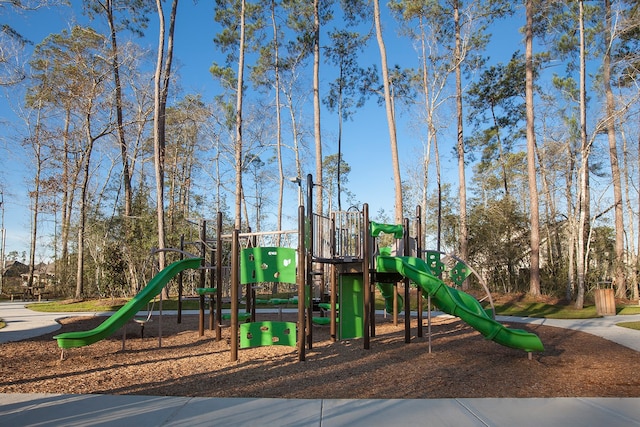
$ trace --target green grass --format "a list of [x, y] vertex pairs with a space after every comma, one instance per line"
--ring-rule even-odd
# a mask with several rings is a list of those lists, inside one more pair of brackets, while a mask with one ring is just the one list
[[636, 330], [640, 330], [640, 321], [636, 322], [622, 322], [615, 324], [618, 326]]
[[123, 300], [113, 300], [98, 299], [94, 300], [89, 300], [71, 301], [67, 300], [63, 301], [50, 301], [43, 303], [38, 303], [28, 304], [27, 307], [32, 310], [40, 312], [90, 312], [111, 311], [115, 311], [124, 305]]
[[[89, 312], [116, 311], [124, 305], [127, 301], [126, 299], [89, 299], [91, 300], [72, 301], [74, 300], [56, 301], [51, 301], [43, 303], [38, 303], [30, 304], [26, 307], [35, 311], [44, 312]], [[163, 300], [162, 306], [164, 310], [177, 310], [178, 306], [177, 297], [167, 300]], [[194, 310], [199, 308], [199, 301], [192, 299], [182, 301], [182, 306], [183, 310]], [[157, 299], [152, 309], [157, 310], [160, 305]]]
[[541, 318], [568, 319], [581, 319], [598, 317], [595, 306], [590, 305], [586, 306], [581, 310], [576, 309], [571, 305], [555, 305], [537, 302], [519, 302], [515, 303], [509, 303], [495, 306], [496, 315], [532, 317]]
[[[495, 305], [497, 315], [563, 319], [582, 319], [599, 317], [594, 305], [587, 305], [581, 310], [575, 309], [571, 304], [551, 304], [527, 301], [515, 301], [499, 305]], [[28, 305], [31, 310], [45, 312], [87, 312], [116, 311], [126, 303], [125, 299], [97, 299], [93, 300], [71, 301], [51, 301], [43, 303], [36, 303]], [[640, 314], [640, 305], [617, 306], [617, 315]], [[177, 310], [178, 306], [177, 298], [173, 297], [168, 300], [163, 300], [163, 310]], [[196, 299], [183, 300], [183, 310], [197, 310], [200, 302]], [[377, 295], [375, 305], [378, 310], [384, 309], [384, 299]], [[412, 297], [412, 309], [415, 310], [415, 301]], [[158, 301], [155, 302], [154, 309], [158, 310]], [[291, 304], [286, 307], [296, 308], [296, 304]], [[223, 308], [229, 308], [229, 304], [223, 304]]]
[[[600, 317], [597, 313], [595, 305], [585, 305], [582, 310], [575, 309], [572, 304], [548, 304], [537, 302], [515, 302], [501, 305], [496, 305], [496, 314], [510, 316], [520, 316], [544, 318], [565, 319], [583, 319]], [[640, 306], [636, 305], [624, 306], [616, 306], [616, 314], [621, 315], [627, 315], [640, 314]]]
[[640, 305], [635, 305], [631, 306], [621, 306], [623, 307], [618, 306], [616, 310], [617, 314], [622, 315], [627, 315], [640, 314]]

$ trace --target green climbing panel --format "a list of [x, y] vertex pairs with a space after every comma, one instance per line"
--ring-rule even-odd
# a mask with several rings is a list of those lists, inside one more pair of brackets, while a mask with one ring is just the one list
[[462, 262], [458, 262], [449, 272], [449, 275], [451, 279], [456, 285], [461, 286], [464, 281], [472, 272], [468, 266]]
[[241, 284], [269, 282], [289, 283], [296, 284], [296, 252], [293, 248], [273, 247], [257, 247], [255, 248], [246, 248], [241, 251], [240, 270], [240, 278]]
[[341, 275], [339, 286], [339, 339], [343, 339], [362, 338], [364, 335], [364, 289], [362, 276], [358, 275]]
[[426, 263], [429, 268], [431, 274], [437, 277], [441, 275], [444, 270], [445, 266], [441, 259], [441, 253], [434, 251], [426, 251]]
[[240, 325], [240, 348], [247, 348], [276, 345], [296, 346], [297, 330], [296, 322], [262, 321], [264, 322], [257, 322], [245, 323]]

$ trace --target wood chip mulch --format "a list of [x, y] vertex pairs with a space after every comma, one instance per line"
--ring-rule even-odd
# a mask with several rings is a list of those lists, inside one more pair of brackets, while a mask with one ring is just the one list
[[[525, 397], [640, 397], [640, 353], [606, 340], [582, 332], [542, 326], [514, 324], [509, 326], [537, 333], [546, 347], [544, 352], [534, 354], [530, 361], [525, 352], [503, 347], [482, 337], [479, 333], [457, 319], [435, 317], [432, 327], [430, 354], [426, 326], [423, 337], [417, 338], [416, 320], [412, 323], [411, 342], [406, 345], [403, 320], [395, 327], [390, 319], [377, 318], [376, 336], [371, 338], [371, 349], [364, 351], [362, 339], [331, 342], [328, 326], [315, 326], [313, 332], [313, 348], [306, 351], [306, 361], [299, 363], [295, 348], [274, 346], [240, 350], [238, 362], [231, 362], [229, 347], [229, 328], [223, 328], [223, 340], [216, 341], [213, 331], [207, 330], [202, 338], [198, 336], [198, 316], [183, 316], [182, 324], [177, 324], [176, 316], [162, 317], [162, 348], [158, 347], [158, 318], [146, 326], [144, 339], [140, 339], [140, 327], [131, 322], [127, 327], [126, 349], [122, 351], [122, 331], [118, 331], [110, 338], [89, 346], [67, 350], [65, 359], [60, 361], [60, 350], [52, 337], [61, 332], [92, 329], [104, 318], [69, 318], [61, 321], [62, 328], [57, 332], [21, 342], [0, 344], [0, 393], [88, 393], [215, 397], [323, 398], [442, 398]], [[258, 320], [277, 320], [264, 314]], [[294, 316], [285, 320], [296, 321]]]

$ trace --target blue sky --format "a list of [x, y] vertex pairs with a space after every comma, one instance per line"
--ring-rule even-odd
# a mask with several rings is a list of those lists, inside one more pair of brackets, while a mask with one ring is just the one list
[[[360, 201], [369, 203], [372, 214], [383, 208], [389, 216], [393, 216], [393, 177], [390, 159], [389, 136], [384, 106], [379, 106], [375, 100], [370, 100], [364, 109], [356, 113], [352, 120], [345, 123], [343, 129], [343, 157], [352, 166], [348, 187]], [[213, 8], [210, 2], [183, 0], [179, 5], [175, 50], [184, 93], [201, 93], [206, 103], [217, 93], [208, 69], [214, 60], [222, 60], [215, 51], [212, 41], [216, 30], [213, 19]], [[28, 252], [30, 217], [27, 181], [32, 178], [25, 157], [8, 154], [0, 164], [0, 188], [4, 188], [5, 226], [7, 233], [6, 251]], [[20, 15], [1, 16], [4, 20], [36, 44], [50, 34], [59, 32], [68, 27], [71, 17], [68, 9], [51, 9]], [[492, 62], [507, 61], [515, 49], [520, 49], [522, 38], [518, 31], [522, 21], [513, 18], [494, 27], [494, 36], [489, 53]], [[388, 19], [385, 34], [389, 65], [416, 66], [417, 57], [409, 42], [398, 39]], [[421, 139], [411, 127], [407, 115], [398, 122], [398, 136], [401, 163], [418, 156], [422, 144]], [[457, 188], [456, 161], [452, 154], [456, 134], [440, 134], [442, 165], [445, 178]], [[336, 153], [337, 118], [324, 110], [323, 116], [324, 154]], [[378, 47], [373, 39], [365, 54], [363, 63], [380, 65]], [[145, 43], [153, 51], [157, 40], [157, 18], [152, 16]], [[7, 101], [0, 104], [0, 118], [2, 122], [16, 120]], [[292, 183], [287, 195], [289, 203], [295, 204], [298, 190]], [[87, 19], [77, 10], [75, 18], [83, 24]], [[0, 131], [3, 143], [7, 138], [7, 128]], [[19, 104], [20, 99], [11, 92], [12, 102]], [[8, 141], [9, 151], [17, 152], [10, 146], [20, 141]], [[50, 240], [51, 231], [42, 233]], [[47, 229], [46, 223], [40, 226]]]

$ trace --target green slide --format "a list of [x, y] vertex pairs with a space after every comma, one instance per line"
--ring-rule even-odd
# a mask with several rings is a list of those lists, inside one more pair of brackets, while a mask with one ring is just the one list
[[531, 352], [544, 350], [543, 344], [537, 335], [520, 329], [510, 329], [489, 317], [478, 301], [471, 295], [445, 285], [441, 280], [429, 273], [428, 265], [421, 258], [405, 257], [377, 256], [377, 271], [392, 273], [397, 272], [413, 281], [432, 297], [434, 303], [438, 308], [447, 313], [460, 318], [487, 338], [505, 346]]
[[[395, 288], [394, 284], [390, 283], [377, 283], [377, 287], [385, 300], [385, 309], [387, 313], [393, 313], [394, 292]], [[403, 307], [403, 297], [398, 293], [398, 311], [401, 311]]]
[[132, 299], [97, 327], [88, 331], [79, 331], [63, 333], [52, 337], [57, 340], [59, 347], [63, 349], [78, 347], [89, 345], [106, 338], [110, 336], [132, 318], [150, 301], [159, 294], [164, 286], [174, 277], [182, 271], [186, 269], [194, 269], [199, 268], [201, 262], [200, 258], [192, 258], [174, 262], [165, 268], [152, 278], [146, 287]]

